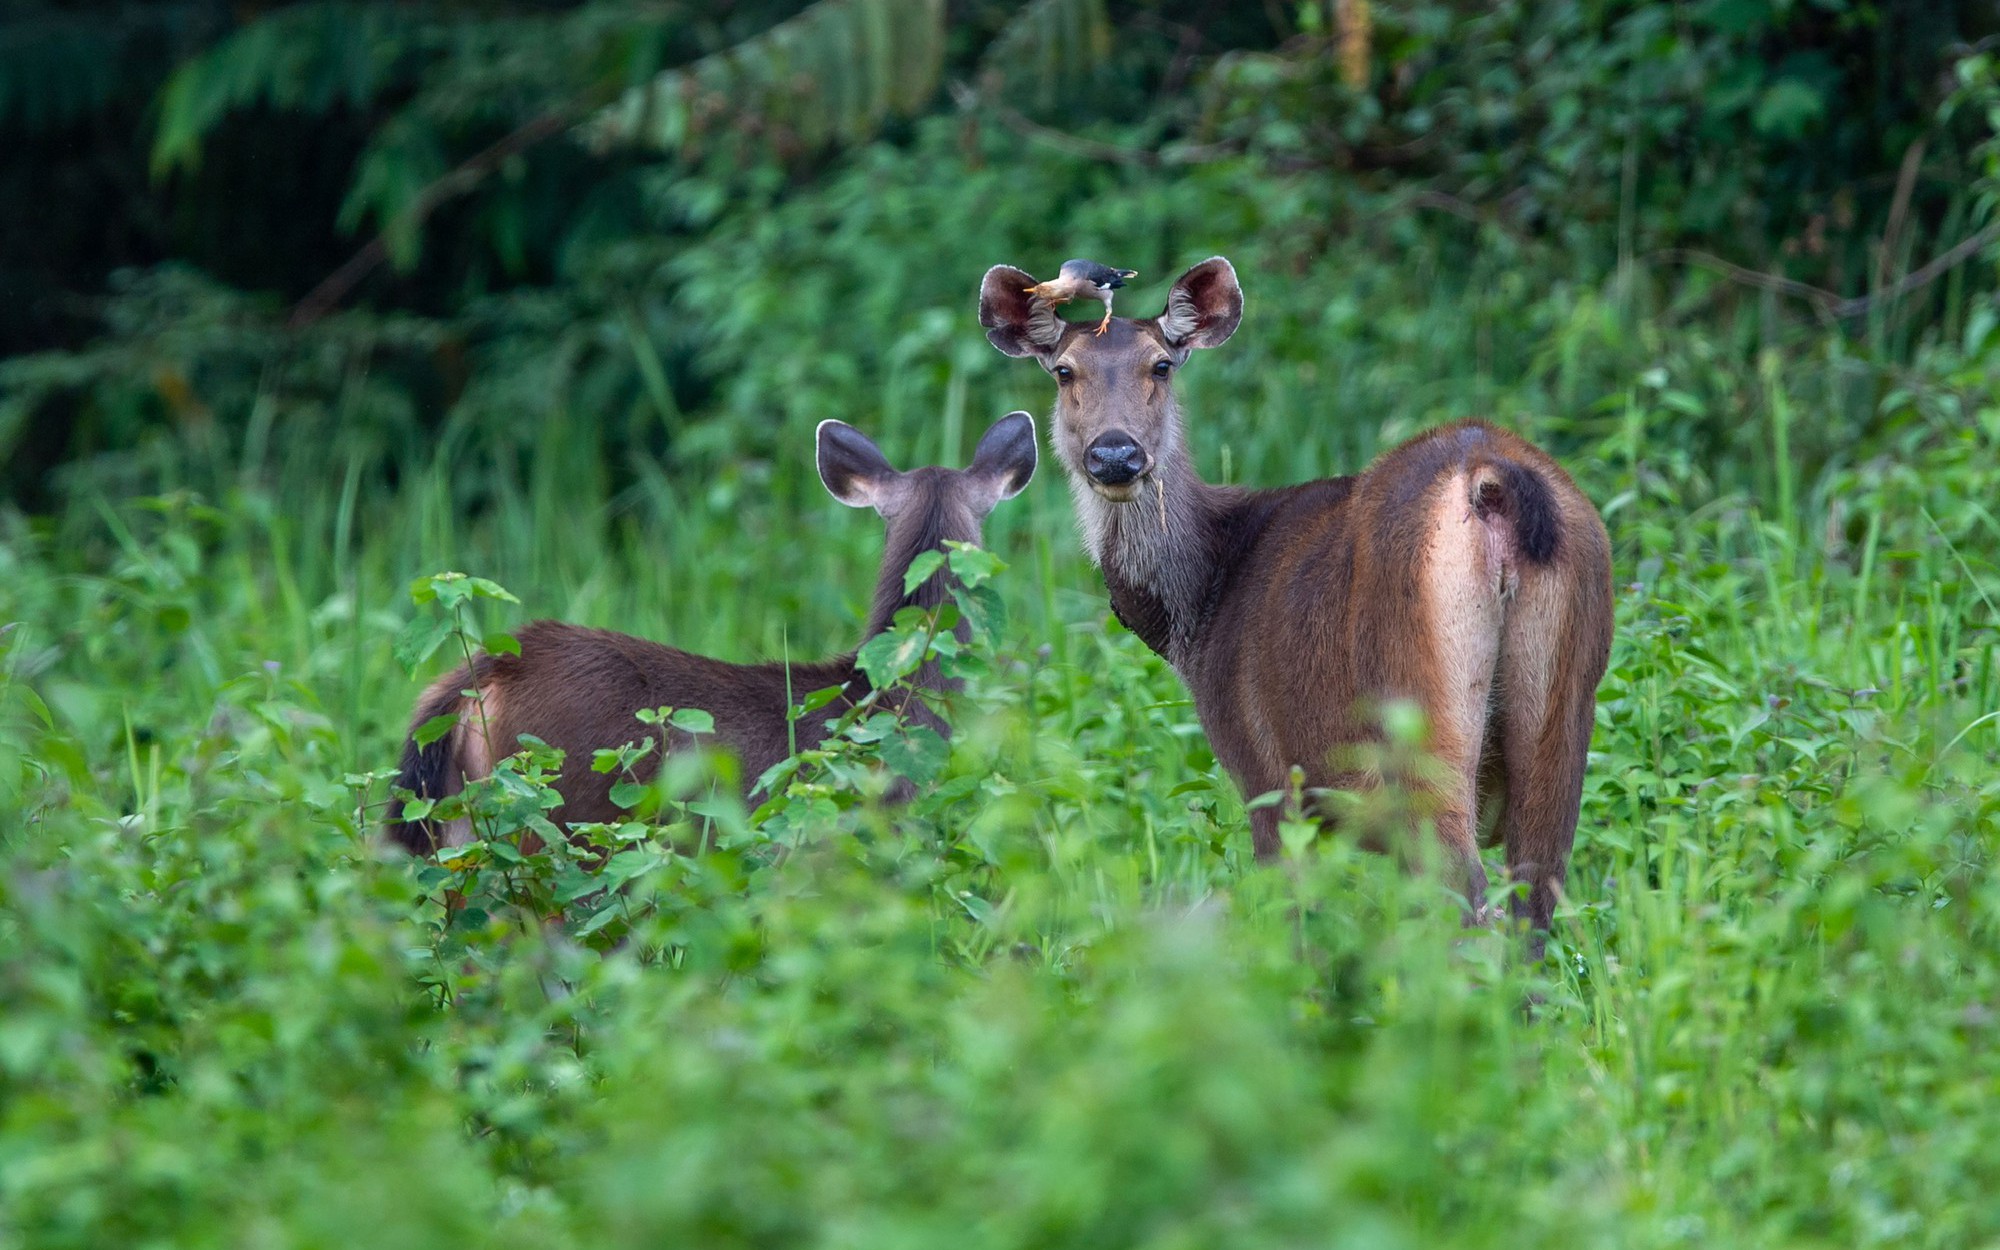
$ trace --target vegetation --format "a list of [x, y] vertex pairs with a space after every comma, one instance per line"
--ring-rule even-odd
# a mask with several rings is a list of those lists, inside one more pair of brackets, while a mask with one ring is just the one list
[[[1197, 7], [858, 1], [710, 6], [597, 3], [34, 4], [0, 22], [1, 181], [36, 212], [0, 224], [0, 450], [0, 1214], [0, 1245], [1493, 1245], [1979, 1245], [1996, 1239], [2000, 1009], [2000, 672], [2000, 390], [1992, 217], [2000, 79], [1974, 6], [1878, 3], [1271, 4], [1197, 26]], [[410, 699], [450, 651], [539, 615], [605, 625], [733, 659], [826, 654], [863, 618], [880, 526], [825, 499], [810, 468], [812, 425], [833, 415], [865, 427], [899, 463], [960, 462], [993, 416], [1047, 406], [1047, 379], [981, 341], [972, 302], [984, 266], [1095, 255], [1142, 271], [1120, 310], [1145, 313], [1183, 265], [1218, 251], [1236, 262], [1250, 301], [1242, 330], [1180, 380], [1199, 463], [1211, 479], [1272, 483], [1343, 470], [1432, 421], [1477, 411], [1540, 439], [1601, 505], [1615, 543], [1620, 607], [1568, 899], [1545, 963], [1524, 967], [1503, 935], [1467, 931], [1438, 881], [1298, 827], [1282, 870], [1250, 864], [1243, 801], [1216, 770], [1176, 678], [1111, 619], [1050, 471], [987, 522], [992, 560], [957, 552], [975, 630], [949, 748], [867, 715], [830, 749], [799, 758], [755, 813], [725, 799], [728, 761], [680, 757], [590, 855], [522, 846], [547, 803], [534, 750], [474, 800], [489, 837], [438, 866], [390, 855], [377, 836]], [[868, 658], [903, 673], [950, 633], [913, 619]], [[888, 772], [924, 782], [905, 807], [879, 801]]]

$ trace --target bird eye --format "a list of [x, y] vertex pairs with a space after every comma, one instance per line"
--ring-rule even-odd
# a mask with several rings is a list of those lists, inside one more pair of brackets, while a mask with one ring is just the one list
[[1068, 365], [1057, 365], [1054, 371], [1056, 376], [1060, 382], [1070, 382], [1073, 378], [1073, 371]]
[[1161, 359], [1154, 364], [1152, 371], [1154, 376], [1163, 379], [1169, 377], [1172, 371], [1171, 360]]

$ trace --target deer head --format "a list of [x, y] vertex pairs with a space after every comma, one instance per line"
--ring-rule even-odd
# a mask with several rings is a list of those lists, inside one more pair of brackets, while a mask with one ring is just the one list
[[1216, 256], [1191, 268], [1173, 284], [1161, 314], [1145, 320], [1114, 318], [1107, 333], [1095, 335], [1089, 325], [1062, 320], [1050, 305], [1027, 293], [1036, 279], [1012, 266], [994, 266], [983, 278], [979, 318], [992, 343], [1009, 356], [1034, 358], [1056, 381], [1058, 390], [1051, 441], [1070, 478], [1112, 504], [1136, 500], [1146, 478], [1161, 464], [1183, 458], [1182, 432], [1172, 379], [1195, 349], [1220, 345], [1230, 337], [1242, 317], [1242, 294], [1231, 264]]

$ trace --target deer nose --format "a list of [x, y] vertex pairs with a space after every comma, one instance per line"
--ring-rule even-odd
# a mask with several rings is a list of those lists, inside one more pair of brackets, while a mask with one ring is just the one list
[[1085, 467], [1091, 478], [1100, 484], [1108, 486], [1122, 485], [1133, 481], [1148, 467], [1146, 454], [1127, 433], [1115, 430], [1106, 432], [1092, 441], [1086, 450]]

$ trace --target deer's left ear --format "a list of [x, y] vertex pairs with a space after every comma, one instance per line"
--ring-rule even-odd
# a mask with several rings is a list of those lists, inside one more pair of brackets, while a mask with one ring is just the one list
[[851, 507], [870, 507], [882, 512], [894, 495], [894, 486], [901, 477], [872, 440], [853, 427], [837, 420], [829, 419], [821, 422], [816, 431], [816, 463], [821, 480], [833, 497]]
[[992, 485], [995, 502], [1016, 496], [1031, 480], [1037, 464], [1036, 430], [1032, 417], [1026, 411], [1015, 411], [1000, 419], [983, 435], [967, 473]]
[[1037, 284], [1035, 279], [1024, 271], [1008, 265], [997, 265], [988, 270], [982, 282], [979, 307], [979, 320], [993, 346], [1012, 357], [1044, 356], [1055, 347], [1063, 332], [1064, 323], [1049, 303], [1028, 294], [1027, 290]]
[[1199, 263], [1180, 276], [1169, 292], [1166, 308], [1155, 321], [1167, 343], [1178, 350], [1213, 347], [1225, 342], [1237, 328], [1243, 311], [1243, 296], [1233, 266], [1219, 255]]

